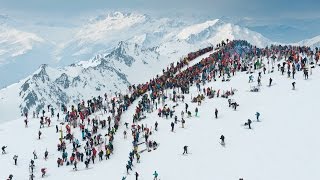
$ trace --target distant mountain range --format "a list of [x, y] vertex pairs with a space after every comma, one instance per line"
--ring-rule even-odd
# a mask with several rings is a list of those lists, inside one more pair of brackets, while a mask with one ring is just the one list
[[[128, 85], [148, 81], [169, 64], [178, 60], [183, 56], [191, 52], [207, 46], [214, 46], [222, 40], [244, 39], [256, 46], [263, 47], [272, 44], [272, 41], [258, 33], [241, 26], [219, 19], [210, 20], [196, 24], [189, 24], [182, 20], [170, 18], [155, 19], [147, 15], [132, 13], [115, 12], [92, 19], [74, 33], [72, 40], [59, 44], [53, 43], [34, 34], [17, 30], [5, 24], [0, 25], [0, 58], [4, 59], [3, 63], [17, 66], [17, 71], [24, 68], [26, 62], [35, 61], [36, 63], [49, 61], [50, 57], [61, 63], [61, 69], [44, 64], [31, 75], [25, 75], [19, 82], [0, 90], [0, 107], [6, 114], [3, 119], [13, 119], [25, 112], [41, 111], [46, 105], [50, 104], [57, 108], [62, 104], [73, 104], [85, 99], [105, 93], [112, 93], [116, 91], [126, 91]], [[298, 43], [302, 45], [319, 46], [320, 37]], [[11, 72], [7, 74], [1, 73], [2, 77], [9, 76], [17, 72]]]

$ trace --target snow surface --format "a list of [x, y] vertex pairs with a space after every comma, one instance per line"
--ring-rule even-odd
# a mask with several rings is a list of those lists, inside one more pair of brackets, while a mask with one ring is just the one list
[[[306, 179], [315, 180], [320, 178], [320, 173], [317, 168], [320, 157], [320, 142], [316, 140], [320, 133], [318, 129], [319, 123], [316, 117], [316, 109], [319, 105], [317, 98], [317, 93], [320, 89], [320, 73], [318, 65], [307, 80], [303, 79], [302, 72], [297, 72], [295, 80], [280, 75], [278, 71], [266, 75], [262, 74], [262, 81], [261, 92], [249, 92], [250, 86], [257, 84], [255, 82], [248, 84], [248, 75], [244, 73], [239, 73], [228, 82], [221, 82], [221, 78], [214, 82], [208, 83], [203, 87], [211, 87], [216, 90], [220, 89], [221, 93], [232, 88], [237, 90], [232, 98], [240, 105], [236, 111], [228, 107], [227, 99], [221, 98], [205, 99], [201, 106], [190, 102], [190, 99], [198, 94], [197, 90], [193, 87], [190, 94], [185, 97], [193, 116], [195, 107], [199, 107], [199, 117], [185, 118], [186, 122], [184, 130], [179, 123], [175, 127], [175, 133], [170, 132], [170, 124], [174, 119], [159, 118], [156, 112], [147, 114], [147, 118], [140, 122], [150, 127], [154, 126], [156, 120], [159, 124], [159, 131], [154, 131], [150, 139], [160, 143], [159, 149], [149, 152], [142, 152], [141, 157], [141, 163], [134, 163], [132, 174], [136, 171], [140, 174], [139, 180], [153, 179], [152, 175], [155, 170], [159, 173], [159, 179], [173, 180], [178, 179], [190, 180], [199, 179], [217, 179], [226, 180], [243, 178], [247, 180], [281, 180], [286, 179], [297, 180]], [[115, 150], [110, 160], [98, 162], [94, 165], [90, 164], [91, 169], [85, 170], [83, 163], [79, 163], [79, 172], [73, 171], [71, 166], [56, 167], [56, 159], [62, 155], [55, 149], [58, 142], [59, 134], [55, 133], [55, 124], [61, 123], [54, 118], [52, 127], [41, 129], [43, 133], [41, 141], [36, 138], [39, 128], [39, 120], [30, 118], [29, 128], [24, 127], [23, 118], [3, 123], [0, 127], [0, 145], [7, 145], [8, 154], [0, 155], [0, 177], [5, 178], [10, 174], [14, 174], [14, 179], [28, 179], [28, 165], [35, 149], [39, 158], [35, 161], [36, 167], [35, 173], [36, 179], [41, 179], [40, 170], [43, 166], [48, 168], [48, 176], [43, 179], [73, 179], [82, 180], [94, 178], [121, 179], [125, 174], [125, 165], [128, 159], [129, 152], [132, 148], [132, 137], [128, 132], [128, 139], [123, 139], [122, 132], [126, 129], [122, 124], [115, 137], [114, 144]], [[122, 117], [122, 122], [130, 122], [138, 101], [136, 101]], [[179, 102], [179, 106], [175, 109], [179, 120], [180, 113], [184, 108], [184, 103]], [[251, 130], [243, 126], [249, 117], [253, 121]], [[227, 138], [225, 147], [221, 146], [219, 138], [222, 134]], [[182, 155], [184, 145], [188, 145], [190, 154], [185, 156]], [[19, 155], [18, 166], [13, 165], [13, 158], [15, 154]], [[256, 122], [254, 114], [258, 111], [261, 115], [260, 122]], [[76, 139], [81, 137], [79, 129], [73, 129]], [[215, 120], [213, 111], [217, 107], [219, 111], [219, 117]], [[49, 152], [49, 158], [46, 162], [43, 158], [46, 148]], [[272, 76], [273, 82], [272, 87], [267, 87], [268, 80]], [[291, 84], [294, 80], [296, 84], [296, 90], [291, 90]], [[99, 111], [96, 115], [103, 119], [108, 115], [101, 115]], [[135, 179], [133, 175], [128, 175], [127, 180]], [[171, 108], [173, 102], [166, 102]], [[139, 150], [144, 149], [144, 145], [140, 145]], [[253, 76], [257, 77], [257, 70]], [[105, 135], [105, 130], [100, 133]], [[71, 145], [67, 143], [69, 150]], [[167, 90], [168, 94], [173, 92]]]

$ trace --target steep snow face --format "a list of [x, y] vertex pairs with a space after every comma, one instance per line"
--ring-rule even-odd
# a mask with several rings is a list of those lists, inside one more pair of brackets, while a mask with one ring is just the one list
[[216, 20], [204, 22], [204, 23], [193, 25], [182, 30], [177, 36], [177, 38], [185, 40], [190, 43], [194, 43], [207, 42], [214, 44], [216, 44], [222, 41], [227, 39], [231, 40], [238, 39], [244, 39], [253, 44], [259, 47], [264, 47], [268, 45], [272, 44], [272, 41], [264, 37], [260, 34], [243, 27], [229, 23], [227, 23], [221, 20], [216, 19]]
[[0, 65], [8, 62], [6, 62], [6, 61], [11, 58], [15, 58], [16, 57], [24, 54], [32, 50], [35, 44], [41, 43], [45, 41], [44, 40], [36, 35], [34, 34], [18, 30], [10, 27], [6, 25], [0, 25]]
[[299, 45], [304, 46], [316, 47], [320, 47], [320, 35], [318, 36], [317, 36], [313, 38], [304, 40], [297, 43], [295, 44]]

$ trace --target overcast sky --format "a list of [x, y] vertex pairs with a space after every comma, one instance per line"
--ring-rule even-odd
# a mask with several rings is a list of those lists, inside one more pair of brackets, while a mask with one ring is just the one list
[[172, 11], [182, 11], [202, 14], [206, 14], [212, 16], [239, 16], [244, 17], [271, 18], [269, 17], [277, 18], [281, 17], [300, 18], [320, 17], [319, 8], [320, 4], [319, 0], [305, 0], [301, 1], [293, 0], [287, 1], [289, 0], [0, 0], [2, 9], [10, 11], [22, 12], [36, 14], [68, 15], [77, 16], [92, 11], [103, 9], [124, 9], [143, 10], [154, 11], [158, 13]]

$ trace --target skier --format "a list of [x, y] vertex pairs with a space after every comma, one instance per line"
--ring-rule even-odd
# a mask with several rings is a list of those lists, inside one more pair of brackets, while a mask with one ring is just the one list
[[184, 118], [184, 111], [181, 111], [181, 118]]
[[225, 141], [225, 139], [224, 135], [221, 135], [220, 140], [221, 140], [221, 144], [224, 145], [225, 143], [224, 139]]
[[25, 124], [26, 129], [28, 126], [28, 119], [26, 119], [24, 120]]
[[42, 175], [42, 179], [45, 175], [46, 173], [46, 168], [42, 168], [41, 171]]
[[292, 89], [295, 90], [295, 86], [296, 82], [293, 82], [292, 85]]
[[252, 121], [249, 119], [248, 119], [247, 123], [244, 124], [249, 126], [249, 129], [251, 129], [251, 125]]
[[48, 156], [48, 151], [46, 149], [44, 159], [47, 160]]
[[77, 171], [77, 161], [75, 159], [74, 163], [74, 167], [73, 170]]
[[253, 75], [250, 75], [249, 78], [249, 83], [252, 82], [253, 82]]
[[181, 123], [182, 121], [182, 128], [184, 128], [185, 121], [182, 117]]
[[30, 176], [29, 180], [34, 180], [35, 177], [33, 173], [31, 173]]
[[127, 164], [126, 166], [127, 172], [128, 175], [129, 173], [129, 169], [132, 170], [131, 166]]
[[269, 88], [271, 86], [272, 82], [272, 78], [270, 78], [269, 81]]
[[10, 174], [7, 180], [12, 180], [13, 176], [14, 175]]
[[16, 155], [14, 155], [13, 159], [16, 166], [17, 164], [17, 162], [18, 156]]
[[154, 175], [154, 180], [158, 180], [157, 176], [158, 178], [158, 173], [156, 171], [152, 174]]
[[57, 161], [58, 168], [63, 164], [63, 160], [60, 158], [58, 158]]
[[34, 163], [35, 162], [31, 159], [29, 167], [32, 173], [33, 173], [34, 167], [35, 167]]
[[195, 114], [196, 118], [198, 114], [198, 108], [196, 107], [195, 112], [196, 116]]
[[138, 180], [139, 175], [136, 171], [135, 174], [136, 180]]
[[183, 155], [186, 154], [188, 154], [187, 150], [188, 146], [184, 146], [183, 148], [184, 150]]
[[185, 104], [185, 112], [187, 113], [188, 108], [188, 104], [186, 102]]
[[257, 121], [259, 121], [260, 113], [258, 112], [256, 112], [256, 115], [255, 113]]
[[[88, 159], [84, 162], [85, 164], [85, 166], [88, 170], [89, 166], [88, 168], [89, 163], [89, 159]], [[93, 157], [93, 156], [92, 155], [92, 157]]]
[[56, 133], [58, 133], [59, 132], [58, 125], [56, 125]]
[[6, 150], [7, 146], [2, 146], [1, 150], [2, 148], [2, 154], [6, 154], [5, 148]]
[[39, 129], [38, 136], [39, 140], [40, 140], [42, 133]]
[[217, 120], [218, 116], [218, 111], [216, 107], [215, 109], [215, 117]]
[[37, 155], [35, 149], [33, 152], [34, 159], [37, 159]]
[[257, 81], [258, 81], [258, 86], [261, 86], [261, 78], [259, 77]]
[[174, 118], [174, 122], [176, 125], [178, 121], [178, 117], [176, 115]]
[[155, 129], [157, 132], [158, 128], [158, 122], [156, 120], [155, 125]]
[[124, 129], [123, 136], [124, 134], [124, 139], [128, 138], [127, 137], [127, 133]]
[[173, 133], [174, 129], [174, 123], [172, 121], [171, 126], [171, 130]]

